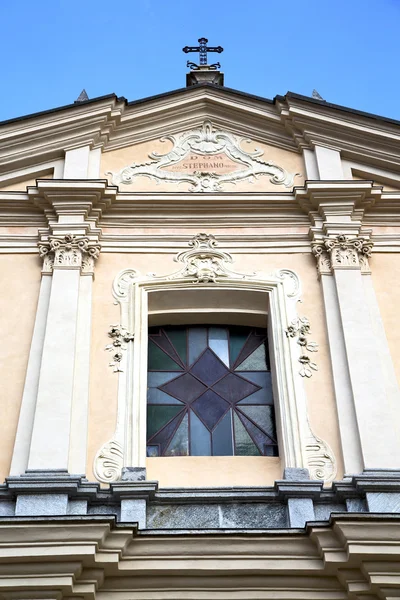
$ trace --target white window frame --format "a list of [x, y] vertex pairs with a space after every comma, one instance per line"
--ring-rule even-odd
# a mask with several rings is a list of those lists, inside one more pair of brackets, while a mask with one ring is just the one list
[[[296, 307], [301, 293], [299, 277], [290, 269], [281, 269], [270, 275], [246, 275], [235, 273], [228, 268], [233, 261], [230, 255], [215, 249], [208, 243], [179, 254], [176, 260], [185, 264], [179, 272], [161, 277], [150, 275], [142, 276], [134, 269], [125, 269], [116, 276], [113, 286], [113, 294], [120, 307], [120, 326], [134, 336], [134, 341], [127, 343], [119, 367], [117, 423], [113, 438], [104, 444], [95, 457], [94, 472], [98, 481], [107, 482], [120, 480], [122, 467], [146, 468], [147, 363], [148, 327], [154, 324], [170, 324], [176, 322], [187, 324], [199, 321], [199, 313], [203, 323], [217, 322], [220, 315], [226, 324], [245, 324], [247, 318], [251, 326], [255, 319], [263, 319], [267, 324], [279, 451], [283, 467], [308, 468], [312, 479], [332, 481], [336, 473], [336, 462], [332, 451], [326, 442], [315, 436], [310, 427], [307, 412], [307, 404], [299, 360], [301, 348], [296, 337], [288, 335], [288, 327], [299, 320]], [[173, 307], [165, 301], [170, 293], [179, 293], [180, 306]], [[193, 306], [193, 297], [200, 297], [200, 306]], [[254, 305], [254, 297], [262, 298], [262, 302]], [[208, 295], [213, 299], [211, 303], [203, 302]], [[192, 298], [186, 309], [185, 297]]]

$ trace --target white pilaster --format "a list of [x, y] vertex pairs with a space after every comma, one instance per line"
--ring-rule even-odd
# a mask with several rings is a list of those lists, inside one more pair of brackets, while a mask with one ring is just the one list
[[315, 155], [317, 163], [320, 180], [339, 180], [344, 179], [343, 170], [342, 168], [340, 152], [336, 150], [322, 146], [315, 145]]
[[306, 170], [306, 176], [307, 180], [316, 180], [320, 179], [319, 174], [317, 161], [315, 151], [312, 149], [304, 149], [303, 154]]
[[10, 471], [10, 475], [18, 475], [27, 469], [29, 453], [32, 435], [33, 423], [35, 411], [43, 349], [51, 289], [51, 277], [44, 275], [41, 282], [38, 304], [26, 375], [25, 383], [20, 412]]
[[115, 189], [109, 195], [106, 182], [40, 180], [35, 188], [29, 188], [29, 193], [35, 203], [50, 218], [48, 227], [40, 231], [39, 253], [43, 260], [43, 276], [21, 410], [12, 462], [12, 475], [19, 475], [28, 469], [61, 469], [84, 473], [86, 465], [90, 362], [92, 284], [95, 262], [100, 252], [99, 238], [101, 231], [97, 226], [97, 221], [104, 206], [109, 205], [115, 195]]
[[324, 185], [318, 182], [309, 182], [298, 196], [301, 206], [308, 211], [312, 224], [310, 231], [313, 240], [312, 248], [317, 260], [324, 298], [340, 431], [346, 472], [350, 474], [359, 472], [363, 469], [384, 468], [398, 468], [400, 464], [400, 394], [370, 277], [369, 260], [373, 244], [370, 239], [368, 230], [362, 231], [362, 220], [365, 207], [374, 203], [381, 193], [378, 187], [367, 181], [342, 181]]
[[77, 329], [75, 350], [74, 380], [71, 413], [71, 426], [69, 452], [68, 469], [70, 473], [85, 473], [86, 469], [88, 426], [89, 394], [90, 356], [92, 308], [92, 290], [93, 275], [89, 274], [80, 277], [77, 322]]
[[344, 465], [346, 474], [355, 474], [363, 471], [363, 461], [353, 396], [348, 365], [342, 324], [335, 281], [331, 275], [321, 275], [321, 282], [322, 286], [329, 343], [336, 400], [339, 424], [341, 435]]
[[52, 279], [51, 293], [43, 352], [36, 408], [28, 466], [29, 469], [68, 469], [68, 464], [74, 373], [78, 301], [80, 274], [79, 269], [55, 269]]
[[335, 278], [350, 378], [363, 456], [364, 468], [398, 468], [400, 464], [400, 442], [398, 422], [398, 414], [394, 413], [384, 385], [385, 377], [382, 369], [375, 336], [363, 285], [361, 271], [355, 269], [343, 270], [335, 270]]
[[84, 179], [88, 178], [90, 148], [91, 147], [87, 146], [65, 151], [64, 179]]

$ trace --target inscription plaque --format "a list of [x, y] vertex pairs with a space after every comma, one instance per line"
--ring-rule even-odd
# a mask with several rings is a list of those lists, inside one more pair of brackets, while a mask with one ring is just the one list
[[241, 164], [237, 163], [231, 159], [224, 153], [220, 153], [212, 156], [204, 154], [191, 154], [177, 163], [162, 168], [171, 172], [179, 172], [195, 174], [196, 173], [211, 173], [220, 175], [234, 172], [243, 168]]

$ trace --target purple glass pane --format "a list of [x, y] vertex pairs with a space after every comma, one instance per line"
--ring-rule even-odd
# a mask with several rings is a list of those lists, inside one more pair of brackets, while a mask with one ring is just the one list
[[262, 431], [243, 414], [238, 411], [237, 413], [243, 424], [253, 440], [259, 449], [262, 455], [265, 455], [265, 445], [272, 445], [276, 444], [276, 440], [270, 438], [267, 434]]
[[212, 434], [212, 456], [233, 456], [233, 444], [232, 421], [232, 412], [230, 409], [227, 414], [222, 419], [215, 428]]
[[207, 328], [203, 327], [190, 327], [188, 330], [188, 364], [190, 365], [195, 362], [207, 347]]
[[229, 404], [211, 390], [207, 390], [205, 393], [192, 403], [191, 407], [210, 430], [212, 430], [225, 412], [229, 409]]
[[194, 377], [188, 373], [178, 377], [172, 381], [160, 387], [161, 390], [176, 398], [185, 402], [191, 402], [196, 398], [206, 391], [206, 387]]
[[147, 448], [147, 457], [158, 457], [160, 452], [160, 449], [158, 445], [148, 445]]
[[210, 386], [220, 379], [225, 374], [229, 372], [228, 368], [221, 361], [210, 349], [207, 349], [190, 369], [190, 372], [207, 385]]
[[187, 412], [178, 428], [175, 433], [164, 455], [167, 456], [187, 456], [189, 452], [188, 425], [188, 415]]
[[189, 411], [190, 425], [190, 455], [195, 456], [211, 456], [211, 435], [209, 431], [200, 419], [196, 415], [194, 411]]
[[230, 373], [225, 377], [213, 386], [213, 388], [218, 394], [231, 403], [235, 403], [252, 394], [260, 389], [260, 387], [250, 382], [235, 374]]
[[171, 421], [162, 429], [158, 433], [148, 440], [151, 443], [148, 445], [154, 445], [158, 444], [160, 447], [160, 455], [164, 455], [166, 449], [172, 437], [179, 425], [186, 411], [182, 411]]

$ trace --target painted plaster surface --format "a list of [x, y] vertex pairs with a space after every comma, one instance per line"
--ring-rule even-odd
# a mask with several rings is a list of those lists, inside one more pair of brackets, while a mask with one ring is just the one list
[[[109, 171], [116, 172], [134, 163], [152, 162], [148, 155], [153, 152], [164, 154], [172, 149], [172, 143], [168, 141], [162, 142], [158, 139], [151, 141], [104, 153], [101, 160], [100, 177], [107, 178], [105, 173]], [[249, 143], [243, 142], [241, 147], [248, 152], [254, 151], [256, 148], [265, 151], [259, 160], [272, 161], [290, 173], [301, 173], [294, 179], [294, 185], [303, 185], [305, 170], [303, 159], [299, 154], [254, 141]], [[121, 192], [147, 191], [179, 191], [184, 192], [189, 190], [190, 184], [184, 183], [178, 184], [152, 181], [148, 177], [138, 176], [132, 185], [121, 184], [119, 187]], [[275, 192], [286, 192], [291, 190], [283, 185], [276, 185], [270, 182], [268, 176], [263, 175], [251, 185], [248, 180], [238, 181], [235, 185], [229, 182], [223, 185], [225, 191], [250, 192], [270, 191]], [[224, 160], [224, 167], [221, 172], [226, 169], [227, 160]]]
[[370, 261], [372, 273], [372, 280], [377, 298], [378, 304], [391, 354], [397, 379], [400, 386], [400, 325], [399, 314], [400, 292], [400, 263], [398, 253], [382, 254], [374, 253]]
[[[119, 322], [119, 308], [112, 303], [111, 286], [116, 274], [122, 269], [133, 268], [142, 273], [155, 272], [159, 275], [168, 274], [177, 269], [173, 259], [176, 254], [103, 254], [98, 260], [93, 292], [93, 312], [92, 365], [90, 398], [88, 464], [87, 475], [92, 478], [92, 466], [94, 457], [99, 447], [112, 437], [115, 427], [117, 408], [117, 375], [108, 369], [109, 355], [104, 350], [107, 340], [107, 332], [110, 324]], [[281, 255], [256, 254], [233, 254], [235, 270], [246, 273], [256, 271], [269, 273], [279, 268], [293, 269], [299, 275], [303, 290], [299, 314], [308, 316], [311, 320], [312, 338], [320, 345], [317, 357], [318, 370], [313, 377], [305, 382], [310, 422], [314, 432], [328, 442], [337, 458], [338, 466], [338, 479], [343, 475], [343, 470], [327, 337], [321, 289], [317, 276], [314, 259], [311, 254]], [[242, 457], [243, 464], [234, 457], [200, 457], [198, 464], [193, 456], [170, 459], [147, 459], [148, 478], [160, 480], [161, 484], [166, 486], [191, 485], [200, 486], [215, 485], [270, 485], [282, 476], [279, 459], [259, 457]], [[227, 462], [221, 470], [214, 470], [215, 459]], [[220, 473], [217, 478], [211, 475], [211, 471]], [[212, 231], [216, 236], [219, 231]]]
[[236, 485], [249, 486], [269, 486], [272, 481], [282, 478], [282, 467], [280, 458], [266, 457], [221, 456], [205, 457], [194, 456], [192, 457], [176, 457], [146, 458], [147, 478], [151, 480], [158, 480], [161, 487], [200, 487], [204, 486], [211, 487], [220, 487]]
[[0, 191], [26, 191], [27, 186], [36, 186], [36, 179], [53, 179], [53, 172], [50, 173], [42, 174], [38, 174], [31, 178], [31, 176], [10, 184], [6, 184], [5, 182], [0, 181]]
[[0, 425], [0, 435], [2, 452], [0, 454], [0, 482], [9, 474], [9, 472], [25, 378], [28, 359], [36, 312], [40, 283], [41, 260], [35, 255], [0, 255], [0, 279], [2, 292], [0, 296], [0, 326], [3, 342], [0, 347], [1, 414]]

